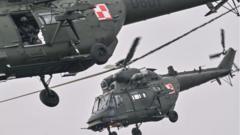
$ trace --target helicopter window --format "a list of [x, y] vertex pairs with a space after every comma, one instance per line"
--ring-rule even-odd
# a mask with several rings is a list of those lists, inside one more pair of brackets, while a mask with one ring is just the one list
[[122, 104], [123, 100], [123, 98], [119, 95], [115, 95], [114, 97], [116, 102], [116, 106], [117, 108]]
[[93, 113], [97, 111], [98, 109], [100, 99], [98, 98], [96, 98], [93, 109]]
[[55, 20], [55, 15], [51, 13], [40, 13], [39, 16], [40, 20], [42, 24], [53, 24], [58, 22]]
[[104, 95], [106, 96], [101, 97], [99, 103], [98, 110], [102, 110], [108, 107], [109, 102], [110, 98], [110, 95]]

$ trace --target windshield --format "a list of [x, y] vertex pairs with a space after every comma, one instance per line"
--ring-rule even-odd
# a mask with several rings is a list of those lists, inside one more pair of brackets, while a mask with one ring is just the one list
[[110, 97], [112, 97], [108, 94], [109, 95], [104, 95], [96, 98], [93, 109], [93, 113], [98, 111], [106, 109], [109, 105]]

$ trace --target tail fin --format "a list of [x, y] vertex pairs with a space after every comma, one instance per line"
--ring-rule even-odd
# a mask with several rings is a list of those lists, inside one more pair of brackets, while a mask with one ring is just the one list
[[226, 55], [225, 56], [221, 62], [218, 66], [218, 68], [222, 69], [226, 69], [231, 70], [234, 63], [234, 60], [236, 52], [233, 48], [230, 48], [227, 52], [226, 50]]

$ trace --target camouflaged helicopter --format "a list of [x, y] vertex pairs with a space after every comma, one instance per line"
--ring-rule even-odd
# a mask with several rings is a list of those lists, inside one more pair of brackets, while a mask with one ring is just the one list
[[136, 39], [130, 51], [125, 59], [120, 61], [115, 65], [122, 67], [122, 70], [104, 79], [101, 84], [103, 94], [97, 97], [95, 100], [91, 116], [87, 122], [89, 126], [88, 129], [95, 131], [101, 131], [106, 128], [108, 129], [109, 135], [117, 135], [116, 131], [112, 133], [110, 128], [114, 128], [126, 127], [132, 124], [136, 124], [136, 127], [132, 129], [132, 135], [143, 135], [140, 129], [140, 125], [145, 122], [150, 122], [159, 121], [167, 117], [172, 122], [176, 122], [178, 119], [178, 114], [175, 110], [175, 106], [180, 93], [184, 91], [212, 80], [216, 80], [221, 85], [220, 78], [228, 76], [229, 78], [234, 76], [234, 72], [240, 69], [233, 63], [236, 52], [232, 47], [225, 51], [224, 32], [222, 29], [222, 40], [223, 52], [212, 55], [209, 58], [215, 58], [224, 55], [224, 57], [220, 64], [215, 68], [202, 69], [201, 66], [198, 70], [183, 72], [178, 72], [171, 66], [168, 67], [168, 74], [160, 75], [155, 72], [156, 69], [146, 68], [139, 69], [135, 68], [128, 68], [127, 65], [131, 64], [131, 60], [137, 46], [139, 39]]
[[51, 75], [58, 73], [65, 73], [63, 77], [76, 75], [76, 73], [83, 71], [96, 64], [102, 64], [106, 63], [113, 53], [118, 42], [116, 36], [124, 25], [163, 15], [190, 8], [202, 5], [207, 4], [211, 11], [207, 15], [211, 14], [217, 11], [228, 0], [223, 0], [214, 6], [213, 2], [218, 0], [196, 0], [192, 1], [180, 0], [108, 0], [22, 0], [0, 0], [0, 7], [0, 80], [5, 81], [11, 79], [36, 76], [39, 76], [45, 88], [40, 94], [40, 98], [43, 103], [50, 107], [56, 106], [59, 102], [59, 98], [57, 94], [48, 87], [49, 81], [45, 81], [45, 75]]

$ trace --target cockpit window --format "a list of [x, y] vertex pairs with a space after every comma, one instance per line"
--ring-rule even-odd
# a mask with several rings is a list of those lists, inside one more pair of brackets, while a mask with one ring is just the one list
[[124, 99], [120, 96], [122, 95], [116, 95], [114, 96], [116, 104], [116, 108], [117, 108], [122, 104], [123, 100]]
[[109, 93], [108, 95], [106, 95], [96, 98], [93, 109], [93, 113], [98, 111], [106, 109], [109, 105], [110, 97]]
[[93, 113], [97, 111], [98, 109], [100, 99], [98, 98], [96, 98], [95, 101], [93, 109]]
[[108, 95], [104, 96], [101, 98], [100, 99], [98, 110], [100, 110], [105, 109], [108, 105], [110, 97], [111, 96]]

